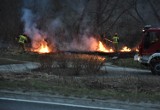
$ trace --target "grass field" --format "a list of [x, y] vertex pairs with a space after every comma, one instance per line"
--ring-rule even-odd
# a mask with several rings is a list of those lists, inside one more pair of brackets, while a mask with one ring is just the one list
[[99, 99], [103, 100], [110, 99], [116, 99], [124, 101], [128, 100], [132, 102], [139, 102], [141, 101], [146, 102], [150, 101], [151, 102], [159, 102], [160, 100], [160, 84], [159, 77], [155, 76], [151, 77], [131, 76], [120, 78], [98, 77], [93, 76], [83, 77], [75, 77], [61, 76], [49, 75], [46, 73], [35, 72], [33, 73], [29, 73], [13, 74], [15, 75], [10, 74], [6, 74], [4, 75], [0, 74], [0, 89], [8, 90], [12, 90], [12, 91], [16, 90], [30, 92], [32, 91], [37, 92], [47, 93], [55, 95], [59, 95], [68, 96], [78, 97], [82, 98], [85, 97], [93, 99]]
[[4, 65], [13, 64], [19, 64], [24, 63], [24, 62], [13, 60], [8, 59], [0, 58], [0, 65]]
[[136, 61], [135, 62], [133, 58], [125, 58], [127, 59], [124, 58], [122, 59], [112, 60], [108, 60], [114, 64], [112, 65], [115, 65], [123, 67], [129, 67], [134, 68], [145, 69], [149, 69], [149, 68], [143, 65]]
[[[104, 100], [109, 99], [128, 100], [133, 101], [147, 101], [160, 102], [160, 79], [159, 81], [160, 76], [144, 75], [126, 75], [122, 77], [110, 77], [99, 75], [104, 71], [99, 71], [99, 67], [101, 67], [104, 61], [112, 62], [115, 65], [124, 66], [122, 67], [144, 68], [138, 62], [134, 62], [133, 59], [127, 59], [109, 60], [112, 58], [105, 58], [108, 60], [101, 60], [101, 58], [94, 56], [68, 55], [59, 54], [53, 55], [42, 55], [31, 53], [16, 54], [6, 54], [5, 58], [15, 59], [20, 61], [14, 62], [1, 59], [2, 60], [1, 64], [22, 63], [21, 61], [28, 61], [40, 62], [41, 68], [36, 70], [24, 73], [13, 73], [15, 74], [9, 73], [0, 73], [0, 89], [9, 90], [32, 91], [54, 94], [62, 95], [66, 96], [83, 97], [100, 99]], [[71, 69], [68, 65], [74, 65]], [[0, 55], [2, 57], [5, 55]], [[107, 74], [107, 72], [104, 73]]]
[[[37, 62], [41, 61], [39, 59], [42, 55], [35, 53], [15, 53], [17, 54], [13, 53], [15, 54], [9, 54], [1, 55], [0, 53], [0, 58], [7, 58], [16, 60], [25, 61], [30, 61]], [[110, 62], [114, 65], [125, 67], [138, 68], [144, 69], [148, 69], [148, 68], [140, 64], [140, 63], [136, 61], [135, 62], [133, 58], [128, 58], [124, 59], [124, 58], [122, 59], [112, 60], [112, 58], [105, 56], [106, 58], [106, 62]], [[9, 64], [13, 62], [14, 63], [16, 63], [16, 61], [8, 61], [6, 59], [6, 63], [3, 59], [1, 59], [0, 60], [2, 60], [2, 64], [5, 63], [3, 64], [7, 64], [7, 61]]]

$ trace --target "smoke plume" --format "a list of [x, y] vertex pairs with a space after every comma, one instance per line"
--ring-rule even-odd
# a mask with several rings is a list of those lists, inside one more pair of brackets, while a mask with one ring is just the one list
[[[79, 20], [79, 16], [82, 12], [84, 8], [85, 0], [80, 0], [79, 2], [71, 0], [54, 0], [56, 1], [48, 0], [24, 0], [24, 6], [22, 10], [22, 17], [21, 19], [24, 24], [24, 33], [28, 35], [32, 42], [32, 48], [37, 48], [39, 44], [38, 43], [43, 39], [47, 39], [52, 47], [57, 48], [54, 50], [78, 50], [93, 51], [97, 49], [97, 40], [92, 35], [85, 32], [86, 29], [80, 29], [82, 28], [78, 29], [82, 31], [76, 35], [72, 35], [73, 28], [72, 30], [74, 24], [73, 21]], [[83, 26], [87, 26], [87, 21], [89, 21], [87, 17], [86, 18], [82, 23], [84, 23]], [[77, 40], [77, 38], [78, 37], [81, 39]]]

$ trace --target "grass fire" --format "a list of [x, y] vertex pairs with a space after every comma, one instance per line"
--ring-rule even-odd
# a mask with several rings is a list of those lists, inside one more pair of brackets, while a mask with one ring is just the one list
[[[57, 48], [55, 49], [59, 48], [54, 45], [52, 45], [46, 40], [42, 37], [41, 37], [37, 40], [32, 42], [32, 46], [31, 49], [28, 49], [32, 52], [36, 52], [40, 54], [46, 53], [50, 53], [57, 52], [52, 50], [56, 50], [52, 48], [55, 48]], [[101, 41], [96, 40], [93, 42], [89, 41], [87, 42], [90, 42], [89, 47], [90, 48], [92, 48], [92, 50], [88, 49], [90, 50], [87, 50], [87, 46], [85, 50], [86, 52], [88, 51], [93, 52], [97, 51], [98, 52], [110, 53], [114, 53], [115, 51], [113, 46], [111, 47], [107, 46], [107, 44], [106, 44]], [[126, 46], [123, 46], [125, 47], [121, 47], [123, 48], [118, 51], [120, 52], [131, 52], [132, 50]], [[83, 51], [78, 49], [77, 49], [77, 51]], [[57, 50], [62, 51], [64, 51], [59, 49]], [[65, 50], [65, 51], [69, 51], [70, 49], [69, 50]], [[36, 38], [35, 36], [34, 40]], [[94, 48], [95, 47], [97, 48]]]
[[38, 48], [31, 48], [31, 51], [36, 52], [41, 54], [42, 53], [50, 53], [51, 51], [50, 47], [49, 47], [47, 42], [43, 39], [42, 40], [38, 42], [36, 47]]
[[75, 0], [1, 0], [0, 3], [0, 110], [6, 110], [10, 109], [17, 110], [32, 110], [36, 107], [36, 110], [49, 109], [66, 110], [89, 109], [104, 109], [121, 110], [125, 109], [142, 110], [150, 110], [155, 109], [160, 110], [160, 0]]

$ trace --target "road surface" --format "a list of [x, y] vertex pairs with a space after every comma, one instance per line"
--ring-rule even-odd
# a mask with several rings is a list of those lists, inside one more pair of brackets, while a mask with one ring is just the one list
[[4, 98], [0, 98], [0, 110], [124, 110], [122, 109], [111, 108], [103, 107], [98, 107], [90, 106], [78, 105], [72, 104], [60, 103], [52, 102], [36, 101], [28, 100], [16, 99]]
[[104, 100], [92, 99], [80, 98], [66, 97], [56, 96], [38, 93], [29, 93], [14, 92], [0, 91], [0, 110], [160, 110], [160, 104], [158, 103], [153, 104], [151, 103], [141, 102], [137, 103], [133, 103], [126, 101], [122, 102], [124, 101], [110, 100]]

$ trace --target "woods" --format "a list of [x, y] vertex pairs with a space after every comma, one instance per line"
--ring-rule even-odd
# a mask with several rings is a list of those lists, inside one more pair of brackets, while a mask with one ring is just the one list
[[24, 23], [22, 20], [23, 13], [22, 9], [27, 9], [31, 10], [33, 14], [32, 25], [36, 23], [35, 27], [40, 30], [49, 34], [58, 43], [69, 42], [73, 40], [79, 41], [84, 34], [88, 36], [93, 35], [100, 35], [103, 33], [107, 33], [110, 38], [116, 31], [120, 37], [121, 45], [127, 45], [130, 47], [134, 47], [140, 40], [141, 34], [141, 30], [144, 25], [150, 24], [154, 26], [159, 26], [160, 22], [160, 1], [154, 0], [106, 0], [53, 0], [55, 1], [49, 0], [26, 0], [28, 1], [22, 0], [1, 0], [0, 9], [0, 34], [1, 44], [5, 43], [10, 44], [14, 44], [15, 40], [15, 37], [24, 32]]

